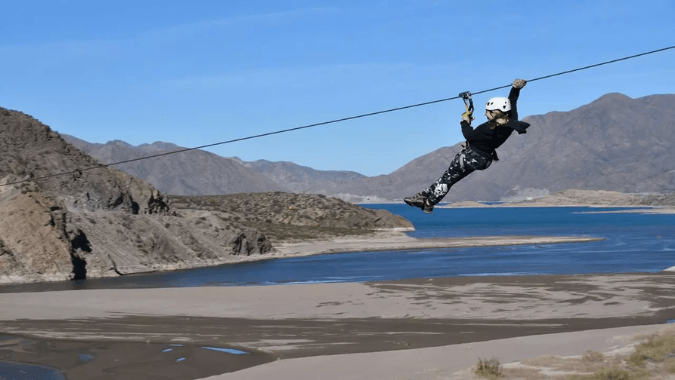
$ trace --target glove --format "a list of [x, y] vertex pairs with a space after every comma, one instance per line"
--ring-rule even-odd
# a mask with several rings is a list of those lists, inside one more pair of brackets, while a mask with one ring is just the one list
[[474, 111], [467, 106], [466, 107], [466, 113], [465, 111], [462, 115], [462, 120], [466, 121], [467, 123], [471, 124], [471, 121], [475, 119], [472, 115]]
[[517, 79], [513, 81], [512, 86], [513, 88], [517, 89], [521, 89], [526, 86], [527, 81], [523, 79]]

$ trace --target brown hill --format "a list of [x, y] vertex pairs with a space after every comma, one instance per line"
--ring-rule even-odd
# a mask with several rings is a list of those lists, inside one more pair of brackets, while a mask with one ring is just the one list
[[[386, 211], [372, 211], [325, 196], [276, 193], [202, 197], [176, 197], [175, 203], [151, 185], [116, 169], [102, 167], [91, 170], [76, 170], [99, 166], [95, 160], [63, 140], [60, 135], [27, 114], [0, 108], [0, 210], [0, 282], [20, 282], [62, 280], [112, 276], [152, 271], [180, 269], [262, 258], [274, 249], [264, 233], [279, 241], [370, 233], [380, 229], [412, 229], [412, 224]], [[44, 179], [38, 178], [68, 171], [76, 173]]]
[[[93, 167], [99, 165], [95, 160], [66, 143], [58, 134], [35, 119], [25, 114], [0, 108], [0, 149], [3, 153], [0, 157], [0, 178], [11, 176], [13, 180], [22, 180], [42, 177], [55, 173], [73, 171], [77, 169]], [[164, 198], [154, 188], [143, 182], [114, 169], [96, 169], [63, 176], [58, 176], [38, 181], [39, 188], [48, 192], [59, 195], [70, 206], [90, 210], [117, 210], [142, 214], [165, 213], [169, 210]]]
[[[272, 249], [268, 241], [256, 231], [233, 226], [221, 221], [206, 228], [197, 220], [177, 215], [171, 207], [169, 199], [147, 183], [115, 169], [103, 168], [78, 172], [74, 174], [37, 180], [42, 176], [98, 165], [95, 160], [67, 143], [55, 132], [35, 119], [25, 114], [0, 108], [0, 184], [6, 184], [0, 187], [0, 282], [23, 282], [111, 276], [132, 273], [193, 267], [228, 262], [235, 255], [264, 254]], [[6, 185], [13, 182], [31, 180], [20, 184]]]
[[276, 192], [274, 193], [255, 193], [214, 196], [196, 196], [192, 197], [172, 196], [173, 205], [180, 212], [208, 210], [221, 219], [263, 232], [273, 242], [295, 240], [317, 239], [347, 235], [358, 235], [369, 234], [378, 230], [413, 230], [413, 224], [398, 215], [392, 215], [389, 211], [366, 209], [339, 199], [320, 195], [295, 194]]

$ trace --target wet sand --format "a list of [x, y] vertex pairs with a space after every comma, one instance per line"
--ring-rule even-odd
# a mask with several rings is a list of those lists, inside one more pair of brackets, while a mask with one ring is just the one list
[[192, 379], [220, 374], [254, 366], [273, 361], [273, 355], [257, 351], [252, 351], [242, 355], [229, 354], [202, 347], [218, 348], [212, 344], [170, 343], [147, 342], [137, 339], [124, 341], [124, 334], [120, 333], [114, 340], [97, 340], [41, 339], [12, 335], [0, 335], [0, 378], [2, 378], [3, 360], [21, 363], [35, 363], [62, 371], [70, 379], [102, 379], [115, 378], [129, 380]]
[[[275, 378], [392, 378], [407, 373], [406, 378], [433, 378], [454, 372], [459, 364], [474, 365], [478, 357], [487, 357], [498, 344], [510, 347], [500, 339], [518, 339], [524, 347], [519, 355], [550, 348], [564, 351], [591, 345], [580, 351], [607, 344], [607, 328], [658, 325], [675, 318], [674, 273], [567, 276], [533, 276], [423, 279], [364, 283], [153, 289], [97, 290], [0, 294], [0, 333], [32, 341], [32, 349], [21, 349], [17, 343], [0, 345], [0, 360], [17, 360], [63, 369], [70, 380], [96, 378], [112, 372], [129, 379], [158, 378], [193, 379], [212, 376], [216, 379]], [[471, 354], [458, 363], [444, 355], [469, 348]], [[205, 350], [204, 346], [232, 348], [249, 353], [241, 355]], [[92, 354], [96, 359], [83, 363], [77, 359], [80, 353]], [[184, 345], [170, 352], [162, 352], [172, 344]], [[516, 356], [505, 348], [503, 361]], [[401, 372], [402, 360], [407, 362], [408, 372]], [[591, 333], [557, 336], [580, 331], [595, 331]], [[640, 330], [630, 327], [621, 334]]]
[[[613, 352], [617, 350], [631, 350], [634, 343], [642, 340], [645, 336], [667, 330], [669, 326], [657, 325], [650, 325], [531, 336], [419, 349], [299, 358], [279, 361], [237, 372], [209, 377], [208, 380], [248, 380], [273, 378], [279, 380], [311, 379], [334, 380], [348, 379], [353, 380], [391, 379], [410, 380], [446, 379], [457, 380], [482, 380], [486, 379], [473, 373], [478, 359], [499, 358], [501, 363], [519, 364], [521, 360], [546, 356], [555, 356], [562, 357], [579, 356], [588, 350], [603, 352]], [[540, 373], [539, 377], [527, 377], [531, 379], [551, 379], [550, 374]], [[567, 375], [554, 378], [565, 379]]]

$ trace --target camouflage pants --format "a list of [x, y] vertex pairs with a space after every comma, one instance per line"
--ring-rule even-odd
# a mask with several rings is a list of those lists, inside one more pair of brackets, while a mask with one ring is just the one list
[[452, 161], [449, 167], [441, 177], [427, 189], [421, 193], [427, 197], [429, 202], [434, 205], [440, 202], [445, 196], [453, 185], [474, 171], [487, 169], [492, 164], [492, 159], [486, 157], [476, 152], [468, 147], [458, 153]]

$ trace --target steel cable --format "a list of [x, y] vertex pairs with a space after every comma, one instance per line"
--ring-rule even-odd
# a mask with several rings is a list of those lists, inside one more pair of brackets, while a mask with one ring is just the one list
[[[231, 143], [284, 133], [304, 129], [352, 120], [387, 113], [433, 104], [461, 98], [458, 96], [446, 98], [409, 105], [353, 116], [317, 123], [276, 131], [255, 135], [214, 143], [157, 154], [106, 164], [101, 164], [70, 171], [57, 173], [45, 176], [19, 181], [4, 184], [0, 184], [0, 186], [7, 186], [59, 176], [79, 173], [90, 170], [118, 165], [159, 157], [195, 150]], [[675, 46], [670, 46], [664, 48], [611, 60], [543, 76], [527, 80], [528, 83], [601, 66], [661, 52], [675, 48]], [[480, 94], [506, 88], [511, 87], [511, 84], [496, 87], [472, 93], [472, 95]]]

